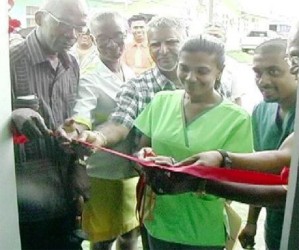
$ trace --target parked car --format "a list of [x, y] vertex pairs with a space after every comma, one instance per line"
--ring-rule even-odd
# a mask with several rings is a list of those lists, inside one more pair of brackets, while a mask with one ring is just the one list
[[247, 52], [251, 50], [253, 50], [260, 44], [266, 41], [267, 40], [280, 37], [275, 31], [269, 30], [251, 30], [246, 36], [241, 39], [241, 48], [243, 52]]

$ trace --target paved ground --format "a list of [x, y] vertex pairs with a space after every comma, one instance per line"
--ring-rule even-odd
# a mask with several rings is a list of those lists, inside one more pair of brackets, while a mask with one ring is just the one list
[[[255, 239], [256, 243], [255, 250], [263, 250], [265, 249], [264, 238], [264, 227], [265, 213], [265, 209], [262, 209], [262, 211], [260, 215], [258, 223], [257, 234]], [[246, 222], [247, 218], [248, 205], [236, 202], [234, 202], [233, 201], [232, 206], [238, 213], [241, 216], [243, 225], [244, 226]], [[238, 242], [234, 250], [241, 250], [243, 249], [239, 243]]]

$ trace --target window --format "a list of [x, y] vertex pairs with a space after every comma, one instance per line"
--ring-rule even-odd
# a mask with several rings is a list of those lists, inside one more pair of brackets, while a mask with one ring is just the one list
[[26, 14], [27, 16], [30, 15], [34, 16], [36, 11], [40, 8], [37, 6], [26, 6]]
[[39, 7], [37, 6], [26, 6], [26, 27], [31, 27], [36, 25], [35, 20], [35, 14], [37, 10], [38, 12]]

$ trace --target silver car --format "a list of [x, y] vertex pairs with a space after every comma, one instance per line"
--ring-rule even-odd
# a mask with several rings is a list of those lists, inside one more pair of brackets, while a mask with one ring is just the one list
[[241, 48], [243, 52], [247, 52], [251, 50], [253, 50], [260, 44], [268, 40], [275, 38], [279, 38], [279, 35], [275, 32], [271, 30], [251, 30], [246, 36], [241, 39]]

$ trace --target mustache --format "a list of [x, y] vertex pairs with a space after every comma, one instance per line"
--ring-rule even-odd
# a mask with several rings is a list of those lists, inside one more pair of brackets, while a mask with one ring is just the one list
[[274, 89], [274, 87], [270, 86], [262, 86], [264, 87], [259, 87], [260, 92], [261, 91], [265, 91]]

